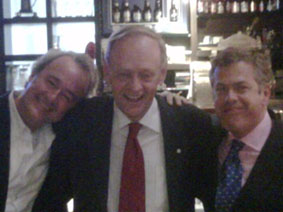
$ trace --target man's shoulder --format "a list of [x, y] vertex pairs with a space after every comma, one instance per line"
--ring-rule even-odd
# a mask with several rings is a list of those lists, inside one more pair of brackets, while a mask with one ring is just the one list
[[273, 120], [272, 129], [271, 128], [270, 138], [272, 139], [276, 139], [280, 142], [277, 143], [281, 146], [282, 149], [283, 147], [283, 120]]
[[9, 113], [8, 114], [9, 110], [9, 93], [6, 93], [0, 96], [0, 115], [3, 116], [7, 116]]
[[176, 105], [177, 104], [171, 105], [169, 105], [165, 97], [162, 97], [156, 96], [159, 107], [161, 111], [163, 110], [169, 112], [167, 111], [171, 111], [173, 113], [178, 114], [182, 116], [188, 116], [192, 118], [197, 117], [203, 117], [210, 118], [210, 116], [208, 113], [192, 104], [184, 104], [180, 106]]
[[8, 103], [9, 95], [11, 93], [7, 93], [0, 95], [0, 103], [1, 105], [6, 104]]

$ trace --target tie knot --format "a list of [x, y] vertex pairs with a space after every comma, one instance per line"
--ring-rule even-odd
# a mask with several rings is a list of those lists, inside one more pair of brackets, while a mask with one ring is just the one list
[[232, 144], [230, 152], [231, 151], [235, 153], [237, 153], [244, 147], [244, 143], [238, 140], [234, 139], [233, 141], [232, 139]]
[[132, 138], [136, 138], [139, 131], [142, 125], [140, 123], [136, 122], [132, 123], [130, 123], [129, 126], [129, 137]]

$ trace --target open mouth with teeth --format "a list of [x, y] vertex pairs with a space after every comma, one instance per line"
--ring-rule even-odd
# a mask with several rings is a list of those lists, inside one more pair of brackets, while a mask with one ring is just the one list
[[128, 101], [135, 103], [135, 102], [139, 102], [141, 99], [142, 101], [143, 95], [139, 96], [136, 96], [124, 95], [124, 98]]

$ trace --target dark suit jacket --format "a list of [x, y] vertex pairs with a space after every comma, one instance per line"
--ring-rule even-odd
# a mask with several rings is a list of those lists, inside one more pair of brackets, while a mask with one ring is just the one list
[[[241, 212], [250, 211], [262, 211], [266, 212], [271, 211], [283, 211], [283, 142], [283, 125], [282, 121], [275, 120], [272, 124], [272, 128], [269, 136], [253, 168], [247, 181], [241, 190], [239, 195], [233, 207], [233, 211]], [[210, 170], [214, 170], [214, 174], [210, 174], [214, 177], [214, 195], [216, 191], [217, 177], [217, 161], [215, 160], [213, 169], [207, 169]], [[215, 158], [217, 158], [217, 145], [215, 149]], [[219, 141], [223, 140], [220, 137]]]
[[[68, 145], [70, 154], [60, 154], [52, 154], [50, 168], [47, 179], [39, 196], [35, 204], [36, 211], [61, 211], [60, 207], [72, 196], [74, 197], [75, 207], [75, 211], [86, 212], [102, 212], [107, 211], [107, 199], [110, 155], [111, 135], [113, 115], [113, 98], [102, 97], [89, 100], [83, 103], [65, 119], [65, 123], [67, 131], [57, 134], [58, 143], [62, 144], [62, 150]], [[166, 101], [158, 97], [158, 102], [161, 118], [165, 152], [167, 186], [170, 211], [177, 212], [193, 211], [194, 203], [194, 197], [199, 195], [201, 189], [207, 186], [201, 177], [204, 172], [205, 167], [203, 165], [206, 158], [205, 152], [207, 147], [207, 143], [211, 137], [211, 122], [210, 118], [207, 114], [193, 106], [174, 107], [167, 105]], [[177, 149], [181, 149], [181, 153], [177, 153]], [[55, 182], [57, 186], [53, 186]]]
[[4, 212], [7, 195], [8, 186], [9, 178], [9, 170], [10, 148], [10, 116], [8, 98], [8, 94], [4, 94], [6, 95], [0, 97], [0, 130], [0, 182], [0, 212]]

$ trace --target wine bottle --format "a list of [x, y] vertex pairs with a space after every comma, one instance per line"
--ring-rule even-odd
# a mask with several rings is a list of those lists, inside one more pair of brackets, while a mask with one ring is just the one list
[[223, 14], [224, 12], [224, 4], [222, 0], [218, 0], [217, 5], [217, 13], [219, 14]]
[[115, 0], [112, 8], [112, 19], [113, 23], [119, 23], [120, 21], [121, 13], [119, 8], [119, 4], [118, 0]]
[[252, 13], [257, 11], [257, 2], [255, 0], [251, 0], [250, 5], [250, 12]]
[[217, 10], [217, 4], [216, 0], [211, 0], [210, 9], [211, 14], [216, 14]]
[[132, 18], [133, 22], [141, 22], [142, 18], [142, 16], [141, 9], [136, 5], [135, 4], [132, 12]]
[[230, 0], [226, 0], [225, 7], [225, 12], [228, 13], [232, 13], [232, 2]]
[[248, 1], [246, 0], [242, 0], [240, 4], [240, 7], [241, 13], [247, 13], [249, 9], [248, 6]]
[[232, 13], [239, 13], [240, 11], [240, 5], [239, 0], [234, 0], [232, 4]]
[[264, 12], [265, 9], [264, 2], [263, 0], [260, 0], [259, 5], [259, 12]]
[[173, 22], [177, 22], [178, 20], [178, 11], [175, 4], [174, 0], [171, 1], [170, 16], [170, 21]]
[[131, 19], [131, 14], [129, 6], [129, 4], [128, 0], [124, 0], [122, 12], [122, 19], [124, 23], [129, 23]]
[[152, 11], [150, 6], [150, 2], [147, 0], [145, 0], [144, 8], [143, 13], [143, 18], [145, 22], [151, 22], [152, 18]]
[[269, 12], [273, 10], [273, 1], [272, 0], [268, 0], [266, 10], [267, 8], [267, 12], [268, 10]]
[[198, 14], [204, 13], [204, 0], [198, 0], [197, 6], [197, 10]]
[[160, 0], [156, 0], [156, 2], [154, 12], [154, 20], [155, 22], [159, 22], [162, 16], [162, 13], [161, 4]]

